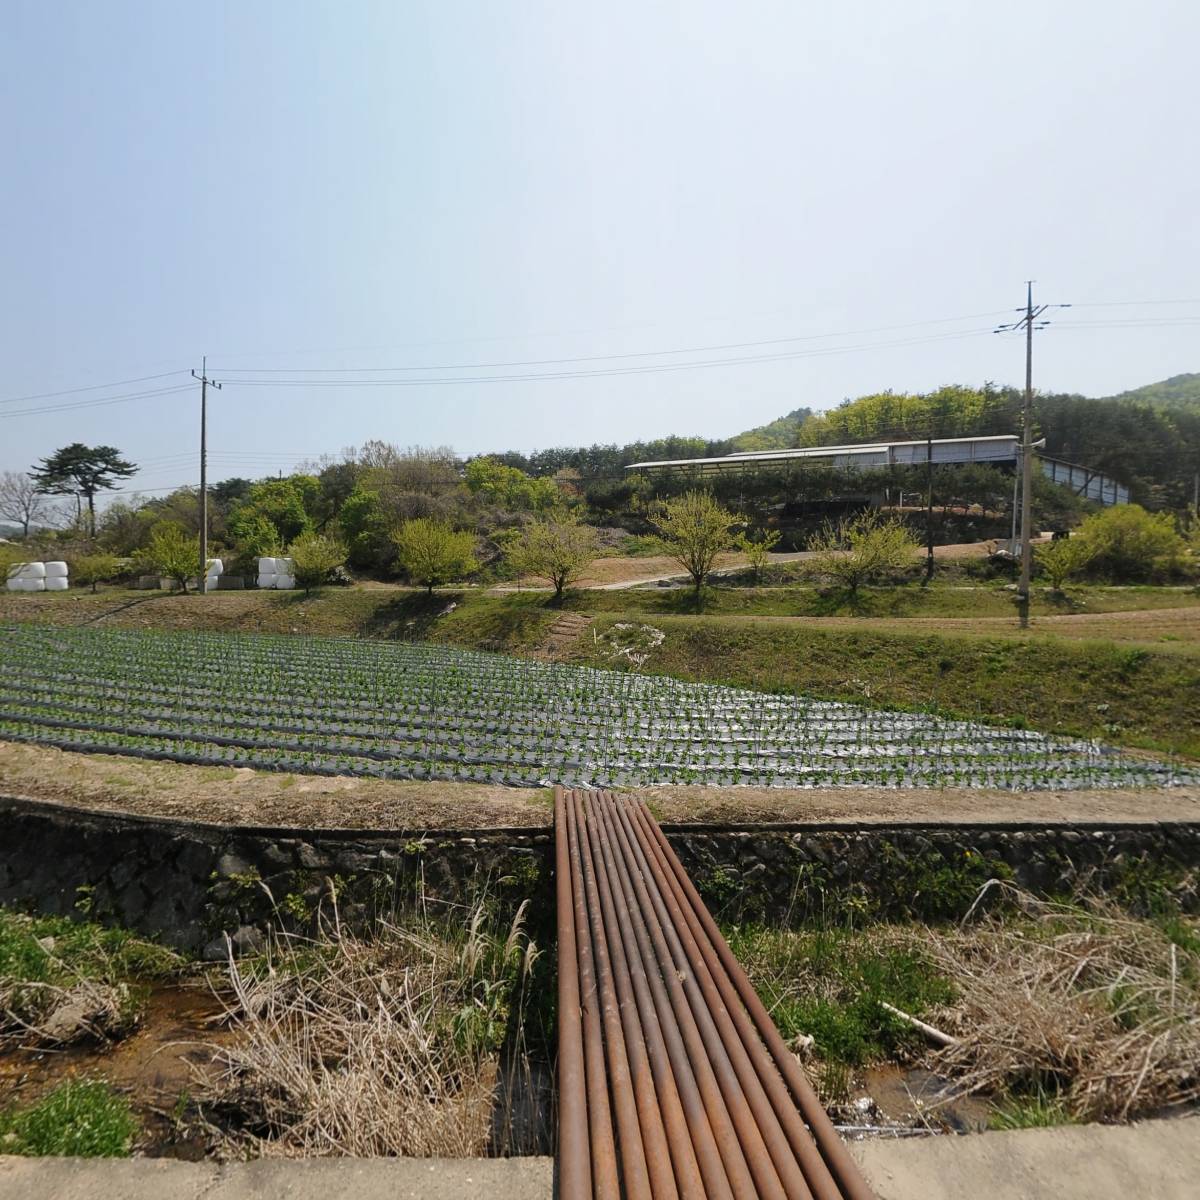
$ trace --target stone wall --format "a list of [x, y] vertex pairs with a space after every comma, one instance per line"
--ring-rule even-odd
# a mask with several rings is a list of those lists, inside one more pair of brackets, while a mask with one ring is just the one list
[[[224, 956], [227, 934], [237, 951], [254, 949], [273, 920], [304, 929], [336, 902], [342, 920], [353, 923], [375, 911], [418, 902], [468, 904], [485, 888], [495, 904], [514, 907], [527, 899], [542, 941], [553, 929], [553, 831], [550, 827], [425, 832], [234, 827], [79, 809], [47, 802], [0, 797], [0, 903], [115, 922], [206, 958]], [[988, 878], [1009, 878], [1039, 894], [1067, 893], [1082, 885], [1113, 892], [1128, 904], [1149, 908], [1168, 899], [1200, 911], [1196, 884], [1200, 863], [1200, 824], [1144, 824], [1114, 825], [877, 825], [665, 826], [666, 834], [710, 908], [731, 920], [798, 921], [820, 915], [954, 917], [964, 913]]]
[[54, 914], [85, 915], [154, 936], [179, 949], [209, 958], [224, 957], [226, 933], [238, 951], [254, 949], [271, 921], [308, 928], [319, 910], [329, 913], [335, 895], [341, 919], [351, 923], [373, 910], [416, 902], [470, 903], [485, 887], [498, 903], [514, 906], [524, 899], [545, 899], [552, 918], [552, 831], [548, 829], [494, 829], [445, 833], [233, 827], [80, 809], [23, 799], [0, 797], [0, 902]]

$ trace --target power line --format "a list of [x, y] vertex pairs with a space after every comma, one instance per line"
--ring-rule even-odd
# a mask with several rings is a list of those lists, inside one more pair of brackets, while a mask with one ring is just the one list
[[0, 419], [5, 419], [33, 415], [37, 415], [102, 407], [142, 399], [191, 391], [191, 386], [185, 384], [141, 392], [51, 406], [45, 406], [9, 412], [0, 413]]
[[487, 376], [445, 377], [427, 377], [416, 379], [262, 379], [228, 378], [224, 382], [241, 386], [274, 387], [414, 387], [549, 381], [585, 378], [664, 373], [836, 355], [860, 351], [912, 346], [934, 342], [982, 336], [991, 330], [976, 329], [914, 338], [766, 355], [747, 356], [674, 364], [644, 364], [638, 366], [575, 371], [549, 372]]
[[230, 368], [233, 374], [362, 374], [392, 372], [499, 369], [506, 368], [562, 365], [572, 363], [627, 360], [760, 347], [895, 331], [1002, 315], [1009, 310], [993, 310], [986, 312], [894, 325], [822, 334], [799, 335], [780, 338], [656, 350], [532, 360], [495, 361], [471, 363], [411, 365], [378, 367], [338, 368]]
[[52, 392], [47, 392], [0, 400], [0, 405], [28, 402], [33, 400], [100, 390], [170, 377], [175, 375], [186, 374], [186, 370], [179, 370], [101, 384], [92, 385]]

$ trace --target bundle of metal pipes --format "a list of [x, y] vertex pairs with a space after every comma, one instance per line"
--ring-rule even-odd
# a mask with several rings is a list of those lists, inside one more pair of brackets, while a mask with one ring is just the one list
[[681, 1197], [872, 1200], [872, 1194], [834, 1129], [802, 1069], [787, 1047], [658, 825], [642, 802], [604, 792], [555, 790], [559, 990], [559, 1195], [565, 1200], [606, 1200]]

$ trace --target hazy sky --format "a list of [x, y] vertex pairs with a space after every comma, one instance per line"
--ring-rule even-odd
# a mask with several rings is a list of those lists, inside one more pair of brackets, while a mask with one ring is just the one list
[[[651, 438], [672, 432], [724, 436], [802, 405], [825, 407], [866, 391], [1023, 379], [1021, 343], [984, 332], [1023, 298], [1023, 280], [1037, 278], [1037, 298], [1076, 303], [1037, 343], [1038, 386], [1101, 395], [1200, 367], [1200, 179], [1196, 69], [1200, 6], [1195, 0], [815, 3], [493, 2], [2, 0], [0, 118], [4, 147], [1, 401], [198, 367], [204, 353], [218, 379], [251, 379], [250, 368], [333, 368], [327, 378], [402, 379], [404, 367], [412, 379], [571, 372], [575, 377], [456, 385], [261, 387], [229, 382], [211, 406], [212, 477], [264, 473], [369, 438], [452, 445], [461, 452]], [[21, 468], [69, 441], [115, 443], [145, 467], [133, 486], [152, 490], [195, 479], [196, 391], [0, 419], [0, 468]], [[1, 415], [183, 384], [185, 375], [0, 405]], [[457, 367], [750, 343], [766, 346], [526, 367]], [[613, 369], [731, 359], [764, 360], [650, 373]], [[1123, 302], [1191, 300], [1192, 304], [1099, 307]]]

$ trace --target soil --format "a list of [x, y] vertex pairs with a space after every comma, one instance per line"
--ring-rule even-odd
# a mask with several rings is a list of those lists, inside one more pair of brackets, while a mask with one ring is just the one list
[[461, 783], [383, 781], [349, 777], [308, 776], [230, 767], [210, 767], [149, 761], [119, 756], [81, 754], [27, 744], [0, 742], [0, 790], [7, 794], [59, 801], [87, 808], [207, 821], [220, 824], [264, 826], [417, 829], [543, 826], [549, 822], [552, 804], [548, 791]]
[[144, 1129], [133, 1150], [149, 1157], [171, 1157], [198, 1161], [208, 1153], [208, 1140], [188, 1127], [183, 1117], [188, 1093], [194, 1089], [197, 1075], [211, 1062], [214, 1048], [229, 1041], [233, 1034], [219, 1023], [225, 1009], [205, 983], [195, 982], [157, 986], [152, 990], [137, 1030], [120, 1041], [109, 1043], [85, 1042], [61, 1049], [29, 1049], [14, 1047], [0, 1051], [0, 1107], [25, 1106], [37, 1101], [59, 1083], [76, 1078], [102, 1079], [127, 1096]]
[[[62, 802], [90, 809], [197, 820], [221, 824], [315, 828], [446, 829], [549, 826], [553, 817], [550, 791], [443, 782], [401, 782], [282, 774], [245, 768], [206, 767], [68, 752], [46, 747], [0, 742], [0, 792]], [[1200, 788], [1014, 792], [986, 789], [796, 789], [660, 786], [639, 792], [664, 823], [879, 822], [993, 823], [1015, 821], [1075, 822], [1200, 821]]]

